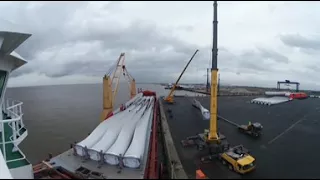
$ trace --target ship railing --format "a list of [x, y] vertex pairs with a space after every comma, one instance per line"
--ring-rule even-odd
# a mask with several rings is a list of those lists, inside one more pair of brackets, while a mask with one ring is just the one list
[[[18, 161], [26, 159], [26, 157], [24, 153], [19, 149], [18, 148], [19, 153], [23, 156], [21, 158], [9, 160], [6, 160], [7, 163], [12, 162]], [[5, 157], [4, 157], [5, 159], [7, 158]]]
[[[8, 162], [12, 162], [22, 160], [26, 158], [25, 156], [20, 150], [17, 146], [24, 140], [27, 135], [27, 131], [24, 125], [22, 118], [23, 114], [22, 112], [22, 108], [23, 102], [9, 98], [2, 104], [2, 109], [9, 119], [6, 119], [0, 120], [0, 128], [2, 129], [1, 134], [2, 132], [2, 137], [3, 155], [7, 163]], [[6, 151], [6, 144], [12, 144], [14, 145], [12, 151], [19, 151], [19, 152], [22, 156], [23, 157], [15, 159], [9, 160], [7, 160]], [[5, 139], [5, 135], [6, 131], [5, 126], [6, 122], [8, 124], [12, 131], [12, 136], [9, 137], [9, 141]], [[22, 133], [20, 133], [23, 128], [26, 130]]]

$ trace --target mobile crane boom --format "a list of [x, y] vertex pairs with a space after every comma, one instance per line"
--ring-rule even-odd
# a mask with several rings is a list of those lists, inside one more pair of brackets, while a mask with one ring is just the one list
[[184, 147], [196, 145], [198, 150], [202, 150], [205, 148], [209, 150], [209, 155], [201, 158], [201, 162], [208, 160], [213, 160], [215, 156], [224, 164], [229, 166], [229, 169], [233, 170], [239, 173], [244, 174], [252, 171], [255, 167], [255, 159], [250, 155], [248, 150], [241, 145], [230, 147], [230, 144], [227, 142], [226, 137], [217, 131], [217, 122], [218, 118], [217, 111], [218, 103], [217, 99], [218, 87], [218, 79], [217, 56], [218, 51], [217, 42], [217, 1], [214, 1], [213, 5], [214, 11], [213, 16], [213, 37], [212, 56], [211, 79], [211, 84], [210, 107], [210, 129], [204, 131], [206, 132], [198, 134], [195, 136], [187, 137], [186, 139], [181, 141], [181, 142]]
[[173, 103], [174, 102], [173, 99], [173, 92], [175, 91], [176, 87], [185, 71], [195, 56], [199, 50], [197, 49], [190, 59], [187, 64], [184, 68], [177, 80], [175, 84], [173, 84], [173, 86], [170, 91], [168, 95], [165, 99], [165, 101], [169, 103]]
[[213, 21], [213, 38], [212, 57], [211, 78], [211, 86], [210, 107], [210, 127], [208, 137], [208, 141], [218, 141], [219, 139], [217, 131], [217, 111], [218, 103], [217, 99], [218, 79], [217, 56], [218, 54], [217, 40], [218, 34], [217, 29], [218, 31], [217, 25], [218, 21], [217, 20], [217, 1], [214, 1], [213, 6], [214, 6]]

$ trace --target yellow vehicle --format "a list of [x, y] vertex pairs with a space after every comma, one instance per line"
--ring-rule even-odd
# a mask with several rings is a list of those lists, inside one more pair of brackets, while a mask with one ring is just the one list
[[249, 122], [249, 124], [247, 125], [242, 125], [238, 126], [239, 131], [247, 134], [254, 137], [258, 137], [261, 136], [263, 127], [261, 124], [256, 122], [254, 123]]
[[248, 150], [246, 149], [241, 145], [237, 146], [230, 148], [219, 156], [219, 158], [222, 162], [224, 165], [228, 165], [229, 169], [241, 174], [244, 174], [250, 172], [255, 169], [255, 158], [248, 154]]

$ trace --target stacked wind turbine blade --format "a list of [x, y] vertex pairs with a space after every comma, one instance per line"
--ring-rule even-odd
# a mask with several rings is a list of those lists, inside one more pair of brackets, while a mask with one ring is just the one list
[[287, 97], [283, 97], [275, 96], [274, 97], [264, 98], [266, 97], [256, 98], [252, 100], [251, 99], [251, 103], [259, 104], [263, 105], [267, 105], [269, 106], [282, 103], [289, 101], [291, 100]]
[[76, 155], [85, 157], [95, 161], [99, 161], [99, 163], [106, 163], [110, 165], [119, 165], [120, 163], [129, 168], [139, 168], [144, 159], [143, 158], [147, 152], [152, 123], [155, 97], [145, 96], [141, 93], [134, 98], [123, 105], [126, 108], [122, 111], [113, 111], [119, 113], [115, 113], [109, 119], [102, 122], [92, 131], [92, 133], [83, 140], [75, 145], [74, 148]]
[[92, 147], [88, 149], [88, 153], [90, 157], [90, 159], [97, 161], [99, 161], [104, 157], [101, 157], [101, 150], [103, 154], [106, 151], [113, 145], [117, 138], [123, 126], [133, 115], [130, 111], [135, 110], [138, 108], [139, 108], [139, 106], [135, 107], [136, 106], [131, 106], [123, 112], [120, 115], [122, 115], [121, 117], [119, 116], [118, 117], [117, 121], [113, 121], [113, 123], [108, 125], [109, 126], [104, 134]]
[[[127, 109], [121, 113], [119, 113], [120, 111], [119, 109], [114, 111], [114, 116], [110, 117], [109, 119], [102, 122], [93, 130], [89, 136], [88, 136], [83, 140], [75, 145], [75, 149], [77, 154], [80, 156], [85, 156], [87, 152], [86, 149], [92, 149], [89, 151], [92, 158], [94, 155], [92, 150], [96, 150], [94, 149], [97, 148], [97, 143], [99, 144], [100, 141], [104, 136], [108, 129], [116, 129], [122, 125], [121, 119], [126, 119], [131, 115], [132, 115], [131, 109], [135, 108], [139, 101], [143, 99], [142, 97], [142, 93], [141, 93], [137, 95], [133, 99], [124, 104]], [[98, 149], [99, 151], [103, 149]], [[93, 149], [91, 148], [96, 147]], [[114, 127], [117, 126], [117, 128]], [[111, 138], [108, 139], [111, 140]], [[103, 143], [106, 144], [106, 142]]]
[[282, 91], [267, 91], [266, 90], [265, 95], [270, 96], [286, 96], [287, 93], [291, 93], [290, 92]]
[[150, 97], [146, 97], [142, 103], [139, 109], [135, 111], [134, 115], [131, 119], [131, 120], [124, 124], [118, 136], [118, 137], [114, 143], [104, 154], [104, 161], [110, 165], [118, 165], [120, 162], [122, 157], [125, 155], [126, 151], [130, 145], [133, 137], [137, 122], [139, 121], [144, 114], [145, 110], [147, 110], [148, 106], [149, 102], [150, 104], [151, 99]]
[[153, 101], [151, 101], [151, 105], [144, 114], [139, 121], [136, 126], [136, 127], [132, 141], [123, 158], [123, 162], [124, 166], [131, 168], [139, 168], [143, 160], [143, 156], [145, 152], [146, 153], [145, 149], [148, 147], [149, 143], [149, 138], [148, 134], [151, 132], [151, 128], [153, 116], [153, 105], [154, 105]]
[[202, 106], [200, 102], [195, 99], [193, 99], [192, 104], [193, 106], [200, 110], [203, 118], [203, 120], [210, 120], [210, 114], [209, 110], [208, 110]]

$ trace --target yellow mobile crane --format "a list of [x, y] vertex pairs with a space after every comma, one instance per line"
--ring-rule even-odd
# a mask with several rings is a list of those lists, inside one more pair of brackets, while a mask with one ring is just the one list
[[176, 89], [176, 87], [185, 71], [195, 56], [199, 50], [196, 50], [195, 52], [190, 59], [187, 64], [184, 68], [177, 80], [175, 84], [174, 83], [168, 95], [164, 100], [168, 103], [172, 104], [174, 103], [173, 94]]
[[[113, 110], [114, 103], [117, 93], [118, 93], [120, 76], [122, 75], [128, 80], [130, 92], [130, 98], [133, 98], [136, 94], [136, 87], [135, 80], [128, 72], [124, 63], [125, 59], [125, 53], [121, 53], [115, 65], [111, 67], [107, 74], [103, 77], [103, 111], [101, 116], [101, 120], [104, 121]], [[115, 82], [115, 88], [113, 89], [112, 87]]]
[[255, 167], [254, 163], [255, 159], [250, 155], [248, 150], [241, 145], [236, 146], [231, 148], [224, 135], [223, 135], [217, 131], [217, 124], [218, 116], [217, 112], [218, 104], [217, 97], [218, 81], [217, 54], [218, 50], [217, 45], [217, 22], [217, 1], [214, 1], [213, 6], [214, 6], [213, 31], [213, 41], [212, 56], [211, 79], [211, 85], [210, 108], [210, 129], [201, 134], [195, 136], [189, 137], [185, 140], [182, 141], [183, 146], [196, 145], [199, 150], [205, 149], [209, 149], [209, 155], [202, 158], [201, 157], [201, 161], [212, 160], [214, 156], [221, 160], [223, 164], [228, 165], [229, 169], [237, 172], [243, 174], [252, 171]]

